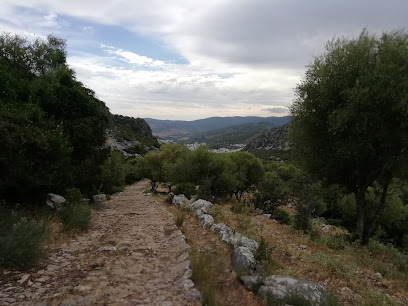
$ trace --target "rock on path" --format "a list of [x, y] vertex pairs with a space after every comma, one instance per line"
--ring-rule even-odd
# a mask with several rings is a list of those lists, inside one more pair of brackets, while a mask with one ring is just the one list
[[186, 243], [182, 234], [175, 225], [172, 217], [162, 204], [143, 194], [147, 182], [140, 182], [127, 188], [124, 192], [107, 203], [107, 208], [94, 213], [93, 224], [90, 230], [77, 236], [57, 249], [52, 250], [49, 258], [41, 265], [41, 269], [32, 270], [25, 273], [15, 273], [7, 283], [0, 283], [0, 304], [9, 305], [167, 305], [200, 305], [199, 293], [190, 279], [191, 275], [189, 256], [190, 247]]

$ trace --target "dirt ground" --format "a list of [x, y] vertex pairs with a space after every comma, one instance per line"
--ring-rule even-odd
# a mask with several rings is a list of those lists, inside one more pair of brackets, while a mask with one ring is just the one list
[[15, 271], [3, 271], [0, 277], [0, 305], [161, 305], [165, 306], [176, 305], [201, 305], [196, 299], [198, 292], [191, 280], [189, 253], [190, 249], [180, 231], [174, 224], [173, 218], [162, 203], [143, 193], [147, 185], [145, 181], [128, 187], [122, 193], [108, 201], [105, 209], [94, 212], [91, 229], [51, 249], [49, 257], [36, 268], [25, 272]]

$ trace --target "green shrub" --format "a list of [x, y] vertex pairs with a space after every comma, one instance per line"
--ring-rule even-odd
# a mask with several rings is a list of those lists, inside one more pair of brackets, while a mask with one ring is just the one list
[[258, 248], [255, 255], [255, 258], [262, 263], [262, 262], [267, 263], [269, 263], [271, 260], [271, 255], [273, 248], [273, 247], [268, 244], [264, 239], [262, 235], [261, 238], [261, 240], [259, 242]]
[[351, 236], [347, 234], [341, 234], [343, 235], [329, 236], [326, 243], [328, 247], [334, 250], [342, 250], [346, 248], [348, 246], [350, 246]]
[[341, 256], [328, 253], [322, 251], [316, 253], [313, 261], [318, 264], [324, 267], [330, 272], [335, 274], [345, 279], [345, 280], [349, 280], [354, 279], [356, 275], [355, 276], [356, 267], [347, 264], [342, 261]]
[[196, 194], [196, 189], [194, 184], [187, 182], [186, 183], [182, 183], [178, 184], [177, 185], [174, 189], [174, 194], [179, 195], [179, 194], [183, 194], [188, 198], [190, 199], [192, 196]]
[[58, 214], [66, 230], [77, 229], [81, 230], [85, 230], [89, 228], [91, 220], [91, 210], [88, 204], [84, 203], [74, 203], [76, 204], [71, 204], [63, 208]]
[[68, 203], [72, 204], [76, 203], [80, 203], [81, 202], [83, 197], [79, 189], [77, 188], [71, 188], [66, 190], [66, 195], [65, 197]]
[[213, 201], [213, 197], [212, 195], [210, 186], [207, 184], [203, 184], [205, 185], [200, 185], [200, 186], [197, 191], [197, 196], [199, 199], [203, 199], [209, 201]]
[[206, 250], [200, 251], [194, 250], [191, 254], [191, 260], [192, 276], [191, 278], [195, 284], [202, 294], [202, 305], [215, 306], [222, 305], [218, 296], [217, 287], [221, 272], [224, 268], [221, 260], [222, 256], [216, 252], [211, 252], [210, 250]]
[[290, 213], [286, 210], [282, 208], [278, 207], [275, 211], [273, 217], [277, 220], [282, 224], [285, 224], [290, 225], [292, 222], [292, 218]]
[[253, 223], [250, 216], [245, 214], [236, 214], [234, 218], [235, 220], [235, 229], [240, 233], [245, 235], [246, 236], [251, 236], [255, 234], [255, 228], [253, 225]]
[[250, 206], [245, 203], [241, 202], [237, 202], [231, 205], [231, 210], [233, 213], [240, 214], [248, 214], [250, 211]]
[[3, 213], [2, 217], [3, 219], [0, 225], [0, 267], [9, 268], [19, 268], [26, 269], [32, 267], [45, 253], [45, 246], [48, 240], [49, 235], [47, 223], [41, 222], [26, 218], [17, 218], [11, 215], [5, 216]]
[[181, 209], [177, 211], [175, 215], [175, 223], [177, 227], [181, 227], [185, 219], [187, 214], [184, 210]]
[[306, 203], [299, 201], [296, 204], [296, 208], [294, 217], [294, 221], [293, 225], [296, 230], [300, 230], [306, 233], [310, 233], [312, 229], [311, 216], [311, 207]]

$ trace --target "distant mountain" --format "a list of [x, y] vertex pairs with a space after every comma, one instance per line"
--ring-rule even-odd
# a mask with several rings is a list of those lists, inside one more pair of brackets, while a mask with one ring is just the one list
[[290, 143], [288, 139], [288, 133], [289, 131], [288, 124], [278, 127], [274, 127], [261, 131], [258, 136], [253, 139], [245, 146], [244, 151], [251, 151], [256, 149], [286, 151], [290, 149]]
[[224, 128], [243, 124], [264, 122], [273, 124], [277, 126], [283, 125], [289, 122], [289, 116], [281, 117], [263, 117], [250, 116], [246, 117], [214, 117], [190, 121], [182, 121], [178, 120], [174, 121], [170, 120], [162, 120], [147, 118], [145, 120], [150, 126], [155, 136], [165, 139], [170, 139], [177, 140], [190, 135]]
[[211, 149], [225, 148], [229, 148], [236, 144], [241, 144], [245, 145], [255, 138], [260, 135], [262, 130], [276, 126], [275, 124], [268, 122], [261, 121], [261, 122], [248, 123], [239, 125], [235, 125], [220, 129], [213, 130], [192, 135], [185, 140], [185, 142], [192, 143], [205, 143]]

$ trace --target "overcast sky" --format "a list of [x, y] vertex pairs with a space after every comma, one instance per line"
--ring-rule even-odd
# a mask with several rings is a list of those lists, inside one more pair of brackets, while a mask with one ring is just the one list
[[0, 30], [31, 36], [45, 36], [51, 33], [67, 40], [68, 64], [76, 71], [77, 79], [96, 92], [97, 96], [106, 103], [113, 113], [146, 118], [191, 120], [215, 116], [281, 116], [287, 114], [287, 108], [294, 98], [293, 89], [304, 74], [305, 66], [317, 55], [323, 51], [325, 42], [335, 36], [357, 36], [365, 26], [371, 34], [408, 27], [408, 0], [292, 0], [160, 0], [2, 0], [0, 14]]

